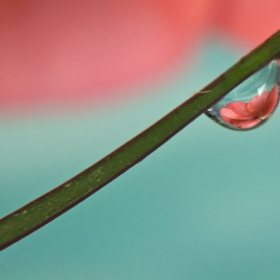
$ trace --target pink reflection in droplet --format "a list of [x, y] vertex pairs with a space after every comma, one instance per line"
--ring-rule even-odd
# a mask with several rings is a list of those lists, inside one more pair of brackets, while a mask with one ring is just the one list
[[253, 127], [257, 125], [262, 119], [267, 117], [273, 112], [277, 105], [278, 101], [278, 84], [270, 91], [266, 92], [251, 99], [248, 103], [242, 102], [231, 102], [227, 104], [225, 108], [220, 108], [220, 115], [224, 122], [234, 127], [244, 129], [248, 129]]

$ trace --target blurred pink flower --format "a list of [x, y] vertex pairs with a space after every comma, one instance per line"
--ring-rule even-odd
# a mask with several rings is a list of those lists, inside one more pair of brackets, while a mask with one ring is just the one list
[[270, 91], [266, 92], [251, 99], [249, 103], [241, 102], [232, 102], [227, 104], [225, 108], [220, 108], [220, 114], [224, 122], [234, 127], [244, 129], [248, 129], [253, 127], [257, 124], [264, 118], [268, 117], [272, 113], [276, 107], [278, 102], [278, 87], [277, 85]]
[[[248, 0], [193, 0], [76, 0], [22, 1], [0, 0], [0, 75], [1, 79], [0, 96], [0, 119], [4, 111], [8, 112], [34, 109], [38, 110], [52, 107], [61, 109], [70, 106], [84, 105], [93, 108], [100, 101], [113, 104], [122, 98], [141, 91], [127, 90], [154, 81], [159, 82], [172, 73], [191, 51], [200, 50], [199, 45], [207, 39], [223, 38], [232, 47], [242, 44], [242, 50], [245, 45], [247, 50], [256, 46], [279, 29], [279, 19], [280, 0], [274, 0]], [[186, 64], [192, 70], [192, 55]]]

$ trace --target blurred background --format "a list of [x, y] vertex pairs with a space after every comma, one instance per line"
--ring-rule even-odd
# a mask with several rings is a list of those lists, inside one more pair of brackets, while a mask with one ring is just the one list
[[[0, 217], [6, 215], [74, 176], [146, 128], [210, 82], [279, 29], [280, 1], [224, 0], [146, 0], [138, 1], [124, 0], [20, 1], [0, 0], [0, 191]], [[196, 279], [280, 279], [280, 218], [279, 159], [280, 116], [277, 111], [273, 118], [261, 128], [246, 132], [236, 132], [220, 127], [205, 116], [200, 117], [153, 154], [79, 205], [43, 228], [0, 253], [0, 279]]]

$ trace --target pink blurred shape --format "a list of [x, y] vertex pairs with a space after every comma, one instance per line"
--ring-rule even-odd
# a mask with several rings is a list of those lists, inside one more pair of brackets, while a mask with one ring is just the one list
[[249, 103], [241, 102], [232, 102], [227, 104], [225, 108], [220, 108], [220, 114], [222, 118], [225, 122], [231, 126], [238, 128], [244, 129], [248, 129], [253, 127], [257, 125], [263, 118], [268, 118], [275, 109], [278, 103], [278, 85], [276, 85], [270, 92], [266, 92], [251, 99]]
[[116, 94], [117, 90], [160, 76], [179, 60], [189, 47], [194, 47], [199, 38], [209, 30], [220, 29], [230, 33], [234, 39], [247, 41], [253, 46], [272, 34], [278, 27], [278, 11], [280, 7], [280, 1], [273, 0], [269, 2], [262, 0], [255, 1], [233, 0], [199, 0], [195, 1], [171, 0], [82, 0], [40, 1], [0, 0], [0, 75], [1, 79], [0, 98], [0, 110], [18, 109], [26, 105], [55, 104], [75, 103], [80, 100], [93, 102]]

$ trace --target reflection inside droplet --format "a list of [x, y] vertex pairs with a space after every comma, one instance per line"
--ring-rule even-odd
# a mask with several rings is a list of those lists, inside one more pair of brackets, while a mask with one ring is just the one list
[[207, 110], [205, 114], [217, 123], [234, 130], [249, 130], [258, 127], [267, 121], [271, 116], [277, 107], [279, 98], [279, 67], [277, 59], [272, 61], [272, 62], [248, 78], [238, 86], [231, 91], [221, 100], [211, 108]]

